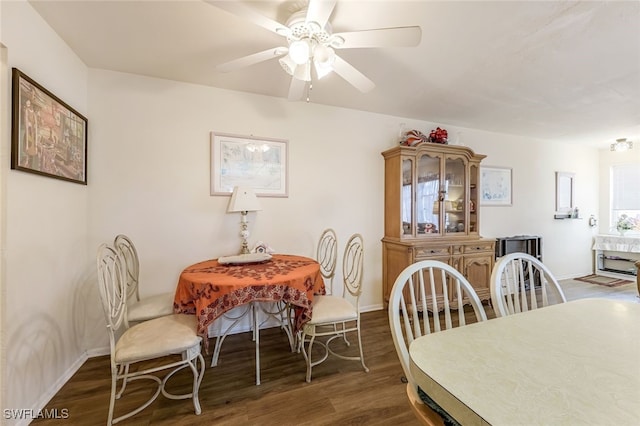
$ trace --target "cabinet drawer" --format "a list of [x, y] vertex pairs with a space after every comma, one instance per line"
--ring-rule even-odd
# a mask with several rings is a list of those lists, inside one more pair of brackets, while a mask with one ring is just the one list
[[454, 245], [456, 246], [452, 246], [452, 254], [456, 255], [457, 254], [463, 254], [465, 246], [463, 245]]
[[415, 259], [427, 259], [436, 256], [449, 255], [450, 251], [450, 246], [436, 246], [432, 247], [416, 247], [415, 252]]
[[471, 253], [488, 251], [493, 252], [494, 250], [494, 243], [492, 242], [479, 242], [477, 243], [469, 244], [464, 246], [464, 253], [468, 254]]

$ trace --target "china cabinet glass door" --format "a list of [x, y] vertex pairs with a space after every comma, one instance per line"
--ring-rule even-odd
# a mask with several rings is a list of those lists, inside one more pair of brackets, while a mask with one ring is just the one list
[[465, 232], [466, 212], [467, 208], [465, 188], [465, 164], [462, 158], [445, 158], [444, 195], [443, 199], [444, 209], [444, 229], [446, 233], [461, 233]]
[[413, 171], [413, 161], [410, 159], [404, 159], [402, 162], [402, 182], [401, 203], [402, 233], [405, 235], [413, 235], [413, 212], [414, 208], [413, 201], [413, 190], [414, 192], [412, 175]]
[[417, 182], [416, 193], [416, 230], [418, 235], [422, 234], [437, 233], [441, 232], [442, 221], [440, 219], [440, 215], [441, 181], [441, 157], [424, 154], [418, 159], [416, 182]]

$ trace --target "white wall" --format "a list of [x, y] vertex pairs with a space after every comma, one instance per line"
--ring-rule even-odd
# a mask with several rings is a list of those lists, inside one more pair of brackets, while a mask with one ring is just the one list
[[[591, 241], [597, 230], [588, 226], [588, 215], [598, 213], [598, 150], [570, 144], [562, 144], [551, 141], [537, 141], [505, 135], [488, 135], [473, 140], [474, 148], [487, 155], [483, 165], [511, 167], [513, 183], [513, 205], [509, 207], [487, 206], [481, 208], [481, 233], [487, 237], [498, 237], [518, 235], [538, 235], [542, 237], [542, 259], [559, 280], [591, 273], [592, 269]], [[575, 173], [575, 203], [583, 219], [554, 220], [555, 204], [555, 171]]]
[[[3, 319], [3, 368], [6, 392], [3, 396], [3, 408], [26, 409], [42, 407], [81, 361], [85, 348], [83, 341], [82, 295], [80, 290], [86, 278], [85, 273], [94, 256], [87, 249], [88, 187], [8, 169], [10, 134], [7, 128], [1, 133], [3, 180], [2, 206], [3, 226], [2, 251], [5, 257]], [[87, 112], [87, 68], [24, 1], [2, 2], [1, 42], [7, 47], [7, 66], [18, 68], [83, 114]], [[9, 114], [9, 86], [2, 88], [3, 114]]]
[[[447, 125], [321, 106], [101, 70], [88, 70], [25, 2], [2, 2], [2, 41], [8, 48], [8, 66], [16, 66], [89, 118], [88, 187], [9, 170], [2, 206], [7, 222], [4, 232], [6, 263], [4, 315], [6, 360], [4, 367], [9, 394], [2, 408], [39, 408], [84, 358], [85, 351], [100, 350], [107, 342], [95, 284], [94, 257], [98, 244], [122, 232], [132, 237], [141, 255], [141, 295], [172, 291], [182, 268], [194, 262], [236, 252], [239, 246], [239, 216], [226, 213], [228, 197], [209, 196], [210, 131], [289, 139], [289, 198], [261, 198], [263, 210], [249, 214], [251, 243], [261, 239], [278, 251], [313, 256], [319, 233], [328, 225], [337, 229], [341, 249], [351, 233], [361, 232], [365, 241], [365, 292], [362, 303], [370, 309], [381, 307], [381, 242], [383, 235], [383, 160], [380, 152], [395, 145], [401, 125], [427, 132], [438, 125], [446, 127], [453, 136], [460, 131], [464, 143], [479, 153], [489, 155], [483, 164], [513, 168], [514, 200], [512, 207], [481, 207], [481, 234], [488, 237], [533, 234], [542, 236], [544, 262], [561, 278], [591, 272], [590, 238], [593, 232], [584, 220], [554, 221], [555, 171], [576, 172], [577, 203], [585, 217], [598, 210], [597, 150], [472, 130]], [[3, 153], [8, 152], [8, 129], [1, 134]], [[2, 105], [10, 105], [9, 96], [2, 96]]]

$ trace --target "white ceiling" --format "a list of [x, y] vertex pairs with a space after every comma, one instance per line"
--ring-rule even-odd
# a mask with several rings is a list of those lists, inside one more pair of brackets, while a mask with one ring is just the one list
[[[376, 83], [375, 90], [363, 95], [335, 73], [313, 83], [310, 102], [424, 120], [442, 124], [603, 147], [623, 136], [640, 144], [640, 1], [445, 1], [339, 0], [330, 19], [334, 32], [388, 27], [420, 25], [423, 39], [418, 47], [339, 50], [338, 54]], [[216, 72], [216, 65], [286, 43], [285, 38], [200, 0], [164, 1], [86, 1], [29, 0], [33, 6], [89, 67], [106, 69], [259, 94], [287, 98], [290, 79], [275, 59], [229, 73]], [[254, 1], [245, 3], [264, 15], [283, 24], [291, 13], [305, 7], [302, 1]]]

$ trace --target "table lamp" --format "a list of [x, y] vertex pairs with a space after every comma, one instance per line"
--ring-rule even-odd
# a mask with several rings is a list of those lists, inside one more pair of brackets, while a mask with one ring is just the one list
[[241, 254], [246, 254], [250, 253], [248, 246], [247, 239], [250, 235], [248, 228], [247, 215], [249, 211], [257, 211], [261, 210], [260, 204], [254, 192], [251, 188], [235, 186], [227, 210], [228, 213], [235, 212], [241, 212], [241, 229], [240, 234], [242, 242]]

